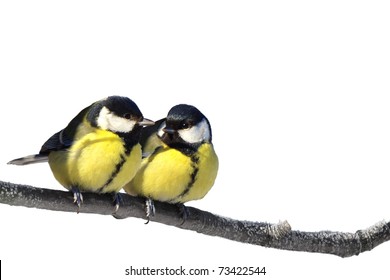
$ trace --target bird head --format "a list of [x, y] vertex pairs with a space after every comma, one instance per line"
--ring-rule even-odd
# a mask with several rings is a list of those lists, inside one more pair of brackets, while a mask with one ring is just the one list
[[152, 125], [155, 123], [148, 119], [144, 118], [137, 105], [130, 99], [126, 97], [116, 96], [110, 96], [93, 104], [87, 116], [87, 120], [91, 121], [91, 125], [104, 130], [108, 130], [117, 133], [130, 133], [137, 127]]
[[180, 104], [171, 108], [167, 116], [165, 121], [161, 126], [158, 132], [158, 135], [163, 142], [170, 146], [179, 143], [191, 145], [195, 146], [204, 143], [211, 143], [212, 136], [210, 123], [206, 117], [194, 106], [184, 104]]

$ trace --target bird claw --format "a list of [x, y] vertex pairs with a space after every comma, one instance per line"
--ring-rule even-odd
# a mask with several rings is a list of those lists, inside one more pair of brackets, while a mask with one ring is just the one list
[[190, 214], [188, 208], [182, 203], [178, 203], [177, 205], [179, 209], [179, 213], [183, 220], [181, 224], [182, 225], [183, 225], [185, 221], [186, 221]]
[[145, 224], [148, 224], [150, 220], [150, 216], [154, 216], [155, 214], [155, 210], [154, 201], [152, 199], [148, 198], [145, 201], [145, 208], [146, 216], [147, 220]]
[[77, 187], [72, 187], [71, 192], [72, 190], [74, 200], [73, 203], [77, 205], [78, 209], [77, 208], [77, 212], [78, 214], [80, 209], [82, 202], [83, 204], [83, 197], [80, 191]]
[[117, 212], [120, 206], [120, 204], [123, 204], [123, 199], [120, 193], [114, 193], [113, 195], [114, 199], [113, 201], [115, 209], [114, 207], [114, 215]]

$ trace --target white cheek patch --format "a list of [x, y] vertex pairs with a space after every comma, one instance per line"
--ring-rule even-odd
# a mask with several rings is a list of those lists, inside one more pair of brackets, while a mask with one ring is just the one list
[[108, 125], [109, 130], [116, 132], [128, 133], [128, 132], [132, 131], [135, 125], [136, 125], [136, 121], [123, 118], [113, 115], [111, 115], [108, 121], [109, 123], [109, 127]]
[[161, 138], [163, 136], [164, 132], [163, 130], [166, 126], [166, 122], [164, 121], [159, 128], [157, 134], [157, 136]]
[[204, 141], [209, 142], [211, 137], [210, 128], [205, 118], [201, 122], [194, 126], [188, 129], [180, 129], [178, 132], [180, 137], [185, 141], [189, 143], [197, 143], [202, 142]]
[[102, 129], [107, 130], [108, 128], [108, 115], [110, 114], [109, 110], [105, 107], [104, 106], [101, 110], [97, 119], [97, 125]]
[[127, 119], [120, 117], [117, 116], [112, 113], [105, 107], [103, 107], [100, 112], [97, 121], [97, 125], [101, 128], [107, 130], [113, 131], [114, 132], [118, 132], [127, 133], [133, 130], [134, 126], [136, 125], [136, 121]]

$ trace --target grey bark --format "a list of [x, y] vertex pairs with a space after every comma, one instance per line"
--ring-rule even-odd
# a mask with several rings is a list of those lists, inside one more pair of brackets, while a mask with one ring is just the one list
[[[372, 249], [390, 239], [390, 222], [382, 221], [366, 229], [353, 233], [326, 231], [307, 232], [292, 230], [287, 221], [274, 224], [262, 222], [241, 221], [216, 215], [193, 207], [187, 207], [189, 216], [184, 223], [176, 205], [155, 201], [156, 215], [150, 219], [152, 221], [212, 236], [217, 236], [235, 241], [279, 249], [297, 251], [332, 254], [342, 257], [350, 257]], [[68, 212], [77, 212], [77, 208], [73, 202], [73, 193], [65, 191], [46, 189], [0, 181], [0, 203], [16, 206]], [[118, 211], [114, 214], [113, 196], [107, 194], [83, 193], [84, 201], [78, 212], [83, 213], [90, 213], [104, 215], [112, 215], [117, 218], [127, 218], [132, 217], [145, 219], [145, 199], [122, 194], [122, 202]]]

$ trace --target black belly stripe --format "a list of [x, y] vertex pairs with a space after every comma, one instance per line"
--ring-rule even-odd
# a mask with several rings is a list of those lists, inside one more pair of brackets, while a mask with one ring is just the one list
[[173, 199], [167, 202], [172, 202], [183, 197], [188, 194], [189, 190], [190, 191], [194, 184], [196, 180], [196, 177], [199, 171], [198, 165], [199, 159], [200, 158], [194, 155], [190, 157], [191, 158], [193, 170], [190, 176], [190, 181], [185, 188], [178, 196]]
[[115, 168], [110, 177], [101, 188], [98, 189], [99, 194], [100, 193], [104, 192], [104, 189], [108, 187], [112, 182], [116, 176], [117, 176], [125, 162], [126, 162], [126, 158], [124, 154], [121, 154], [120, 159], [120, 161], [116, 164]]

